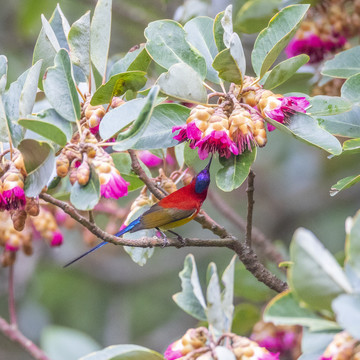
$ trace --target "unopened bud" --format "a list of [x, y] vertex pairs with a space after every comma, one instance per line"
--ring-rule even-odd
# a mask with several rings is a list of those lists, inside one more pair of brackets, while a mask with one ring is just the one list
[[16, 209], [18, 210], [13, 210], [11, 213], [11, 217], [13, 224], [14, 229], [18, 231], [22, 231], [24, 229], [27, 216], [27, 214], [25, 210], [21, 209]]
[[69, 170], [70, 163], [68, 158], [65, 153], [61, 153], [58, 157], [56, 161], [56, 167], [57, 175], [62, 178], [66, 176], [68, 174]]
[[27, 196], [26, 201], [25, 210], [28, 215], [33, 216], [38, 216], [40, 211], [39, 202], [39, 201], [38, 197], [36, 197], [28, 198]]

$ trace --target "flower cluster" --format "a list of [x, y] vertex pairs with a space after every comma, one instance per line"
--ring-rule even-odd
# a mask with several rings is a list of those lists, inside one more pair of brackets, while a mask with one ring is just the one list
[[69, 143], [62, 149], [61, 153], [57, 159], [56, 164], [57, 176], [62, 177], [69, 176], [71, 184], [78, 182], [81, 186], [85, 186], [89, 182], [91, 174], [91, 168], [99, 175], [101, 196], [108, 198], [112, 198], [117, 199], [127, 195], [129, 183], [122, 178], [119, 172], [115, 167], [112, 157], [100, 146], [98, 146], [98, 142], [94, 135], [91, 134], [89, 130], [85, 130], [82, 135], [83, 139], [77, 143]]
[[352, 336], [345, 331], [344, 331], [335, 335], [333, 340], [327, 347], [325, 351], [319, 360], [360, 360], [360, 342], [352, 337]]
[[0, 244], [3, 248], [3, 253], [1, 259], [2, 266], [10, 266], [15, 262], [17, 253], [20, 249], [27, 255], [33, 254], [33, 247], [32, 243], [33, 239], [38, 239], [43, 238], [50, 246], [55, 247], [60, 246], [63, 241], [63, 236], [59, 229], [54, 216], [46, 207], [40, 206], [37, 198], [27, 198], [27, 202], [25, 208], [20, 211], [0, 212]]
[[279, 355], [270, 352], [266, 349], [248, 338], [229, 333], [225, 337], [221, 337], [217, 344], [211, 343], [213, 341], [207, 329], [202, 327], [194, 329], [189, 329], [182, 338], [169, 345], [164, 354], [165, 359], [168, 360], [185, 359], [190, 360], [194, 359], [203, 360], [214, 360], [212, 349], [216, 346], [220, 346], [222, 341], [227, 341], [227, 347], [235, 356], [237, 360], [279, 360]]
[[[251, 151], [255, 146], [264, 147], [267, 142], [267, 136], [265, 128], [265, 121], [271, 119], [280, 123], [286, 124], [290, 116], [297, 112], [305, 113], [309, 103], [304, 97], [286, 97], [274, 94], [270, 91], [264, 90], [260, 84], [251, 85], [255, 79], [250, 77], [246, 77], [243, 86], [232, 86], [228, 94], [220, 96], [218, 104], [214, 106], [199, 105], [192, 109], [185, 125], [173, 127], [172, 132], [179, 131], [173, 138], [180, 142], [188, 141], [191, 149], [198, 148], [199, 158], [204, 159], [211, 153], [219, 152], [220, 157], [228, 158], [232, 155], [239, 155], [246, 151]], [[268, 122], [268, 130], [272, 131], [276, 128]]]
[[312, 9], [308, 12], [306, 20], [302, 22], [299, 29], [285, 50], [288, 57], [292, 57], [304, 53], [310, 56], [310, 63], [316, 63], [321, 61], [325, 58], [334, 53], [350, 46], [348, 39], [356, 35], [360, 24], [360, 0], [353, 1], [347, 0], [330, 0], [325, 3], [322, 3]]
[[261, 322], [256, 323], [253, 329], [250, 339], [256, 342], [261, 346], [264, 347], [270, 351], [276, 353], [280, 353], [280, 356], [283, 356], [287, 359], [297, 359], [301, 352], [301, 342], [302, 328], [299, 326], [279, 326], [272, 324], [274, 323], [259, 321]]

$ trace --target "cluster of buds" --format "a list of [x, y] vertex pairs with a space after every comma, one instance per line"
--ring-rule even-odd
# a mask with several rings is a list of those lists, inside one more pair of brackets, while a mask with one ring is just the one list
[[[247, 76], [242, 87], [233, 85], [228, 94], [220, 97], [216, 107], [199, 105], [192, 109], [185, 125], [173, 127], [172, 132], [179, 130], [178, 134], [173, 137], [180, 142], [189, 140], [189, 146], [193, 149], [197, 147], [200, 159], [205, 159], [209, 153], [218, 152], [221, 157], [229, 158], [231, 154], [236, 155], [242, 154], [245, 150], [251, 151], [255, 146], [264, 147], [267, 142], [267, 136], [265, 128], [265, 121], [269, 118], [280, 123], [287, 123], [288, 117], [296, 112], [305, 113], [309, 103], [304, 97], [285, 97], [279, 94], [275, 94], [268, 90], [264, 90], [260, 84], [251, 85], [255, 79]], [[272, 131], [276, 128], [268, 122], [268, 130]]]
[[352, 336], [345, 331], [344, 331], [335, 335], [333, 340], [327, 347], [325, 351], [319, 360], [360, 360], [360, 342], [352, 337]]
[[351, 1], [353, 0], [328, 0], [321, 3], [309, 11], [305, 20], [303, 21], [294, 37], [285, 50], [288, 57], [292, 57], [304, 53], [310, 56], [310, 63], [317, 63], [332, 54], [340, 50], [347, 49], [350, 45], [347, 39], [357, 35], [360, 24], [360, 0]]
[[288, 359], [295, 360], [301, 355], [301, 344], [302, 330], [301, 326], [279, 326], [269, 322], [258, 321], [254, 327], [250, 339], [258, 343], [262, 347], [264, 347], [270, 351], [276, 353], [280, 353], [280, 356]]
[[[101, 105], [96, 105], [94, 106], [90, 104], [91, 97], [92, 96], [88, 95], [85, 102], [82, 105], [82, 111], [81, 124], [84, 128], [88, 128], [93, 135], [98, 134], [99, 130], [100, 123], [106, 113], [105, 108]], [[118, 107], [125, 103], [125, 101], [118, 97], [113, 97], [111, 104], [111, 107], [114, 108]]]
[[85, 130], [82, 135], [82, 139], [77, 143], [69, 143], [63, 148], [57, 159], [56, 164], [57, 176], [64, 177], [69, 174], [69, 178], [72, 185], [77, 181], [80, 186], [84, 186], [89, 182], [91, 174], [91, 168], [97, 173], [100, 183], [101, 196], [108, 198], [113, 198], [117, 199], [127, 195], [128, 191], [127, 189], [129, 185], [121, 176], [119, 172], [115, 167], [112, 157], [105, 151], [103, 147], [99, 146], [96, 138], [89, 130]]
[[201, 327], [194, 329], [189, 329], [182, 338], [169, 345], [164, 354], [165, 360], [177, 360], [175, 359], [191, 360], [195, 359], [202, 360], [213, 360], [217, 358], [214, 355], [213, 349], [217, 346], [221, 345], [222, 341], [227, 341], [227, 347], [234, 355], [237, 360], [279, 360], [279, 355], [270, 352], [266, 349], [255, 342], [245, 337], [243, 337], [230, 333], [223, 336], [215, 343], [213, 341], [211, 336], [206, 328]]
[[17, 253], [20, 249], [27, 255], [31, 255], [33, 252], [32, 240], [38, 238], [42, 238], [46, 240], [50, 246], [55, 247], [62, 244], [63, 238], [55, 219], [52, 213], [44, 207], [40, 206], [37, 198], [27, 198], [27, 202], [25, 207], [22, 211], [8, 212], [4, 212], [0, 213], [0, 244], [3, 248], [3, 252], [1, 260], [2, 266], [10, 266], [15, 262]]

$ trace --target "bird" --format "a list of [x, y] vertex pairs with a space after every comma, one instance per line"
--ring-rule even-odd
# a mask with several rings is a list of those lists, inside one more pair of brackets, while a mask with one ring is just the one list
[[[141, 230], [154, 228], [160, 232], [164, 240], [164, 247], [167, 243], [167, 239], [162, 229], [176, 235], [179, 241], [183, 242], [182, 237], [178, 234], [170, 229], [183, 225], [194, 219], [200, 211], [202, 205], [206, 198], [208, 189], [210, 182], [210, 173], [209, 171], [212, 160], [212, 155], [209, 161], [205, 168], [196, 175], [189, 184], [166, 196], [158, 202], [150, 207], [150, 209], [145, 212], [123, 229], [113, 236], [119, 237], [128, 232], [132, 233]], [[64, 265], [64, 269], [89, 254], [107, 244], [109, 242], [103, 241], [91, 249]]]

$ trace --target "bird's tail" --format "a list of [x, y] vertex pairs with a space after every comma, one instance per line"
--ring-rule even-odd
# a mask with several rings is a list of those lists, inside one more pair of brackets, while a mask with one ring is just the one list
[[[68, 263], [63, 266], [65, 268], [71, 265], [77, 261], [81, 259], [87, 255], [100, 248], [108, 243], [107, 241], [103, 241], [86, 252], [82, 254]], [[129, 224], [128, 226], [121, 230], [113, 236], [119, 237], [124, 234], [132, 230], [140, 221], [140, 219], [138, 218]]]

